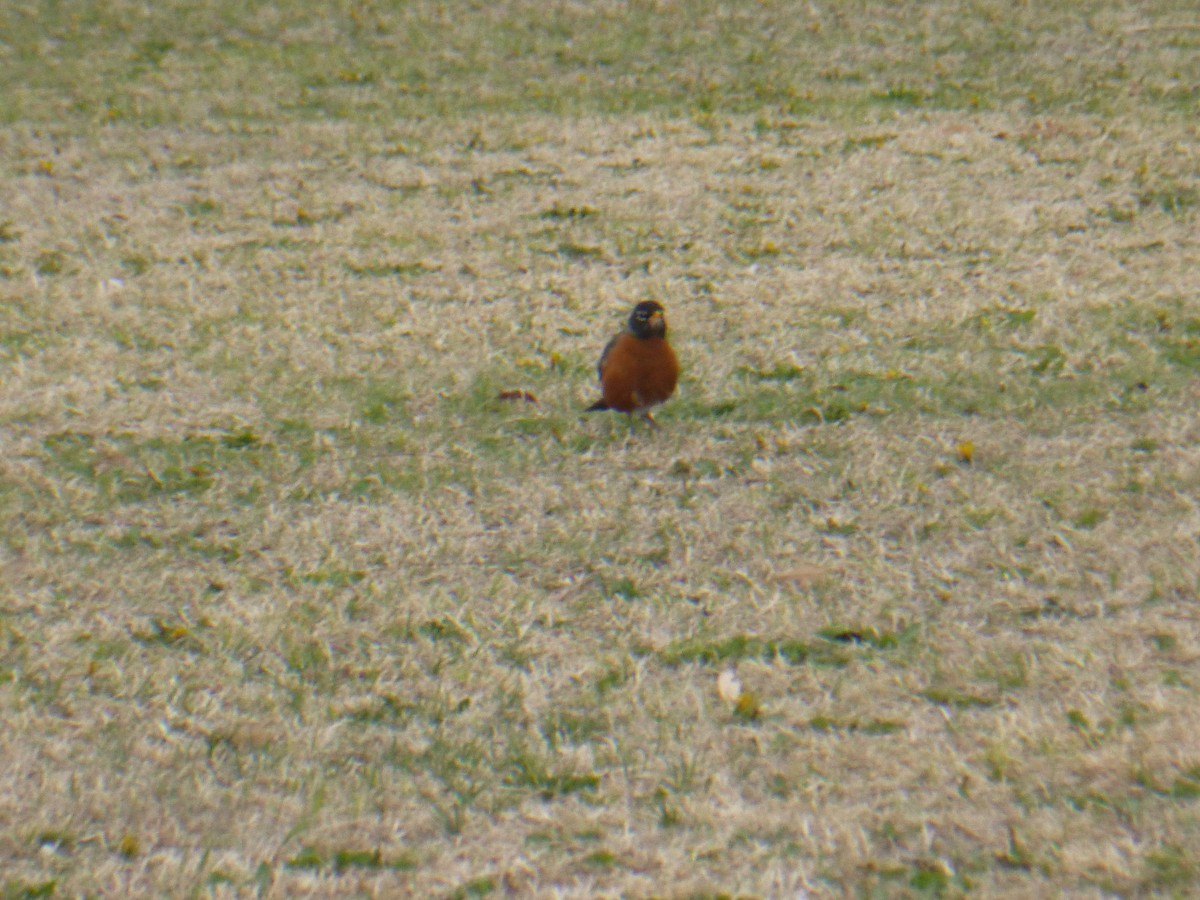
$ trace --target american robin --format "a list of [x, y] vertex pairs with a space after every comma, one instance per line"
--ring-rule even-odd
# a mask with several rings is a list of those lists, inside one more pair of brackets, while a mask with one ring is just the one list
[[651, 424], [655, 424], [649, 410], [668, 399], [676, 387], [679, 371], [678, 359], [666, 339], [667, 328], [663, 308], [656, 300], [638, 302], [629, 316], [627, 328], [612, 338], [601, 355], [597, 369], [602, 389], [602, 399], [590, 406], [587, 411], [613, 410], [641, 416]]

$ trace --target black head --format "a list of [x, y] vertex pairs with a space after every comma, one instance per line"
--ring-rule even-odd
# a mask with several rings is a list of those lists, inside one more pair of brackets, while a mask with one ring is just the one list
[[663, 337], [666, 333], [666, 324], [663, 306], [656, 301], [649, 300], [638, 303], [631, 312], [628, 322], [629, 330], [638, 338], [654, 337]]

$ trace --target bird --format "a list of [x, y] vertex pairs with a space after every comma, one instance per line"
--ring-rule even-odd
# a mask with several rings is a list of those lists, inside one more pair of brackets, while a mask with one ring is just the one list
[[626, 413], [632, 418], [635, 413], [652, 425], [657, 425], [649, 412], [651, 408], [666, 401], [676, 389], [679, 372], [678, 360], [666, 337], [667, 327], [663, 305], [653, 300], [645, 300], [636, 304], [630, 314], [626, 328], [611, 339], [605, 347], [598, 362], [597, 370], [602, 390], [602, 398], [587, 408], [586, 412], [612, 410]]

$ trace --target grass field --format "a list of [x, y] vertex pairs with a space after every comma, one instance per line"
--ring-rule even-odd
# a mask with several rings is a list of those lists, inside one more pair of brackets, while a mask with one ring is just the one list
[[[4, 896], [879, 897], [1196, 896], [1200, 879], [1200, 20], [1193, 2], [695, 2], [149, 4], [39, 1], [0, 7], [0, 886]], [[595, 397], [594, 360], [633, 302], [661, 300], [685, 373], [656, 430], [580, 411]]]

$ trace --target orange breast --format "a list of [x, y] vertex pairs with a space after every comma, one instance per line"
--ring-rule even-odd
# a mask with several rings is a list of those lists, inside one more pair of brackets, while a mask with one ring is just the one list
[[656, 337], [639, 339], [626, 332], [617, 341], [608, 353], [601, 376], [604, 403], [608, 408], [624, 412], [644, 410], [669, 398], [674, 391], [678, 380], [679, 366], [674, 352], [665, 339]]

